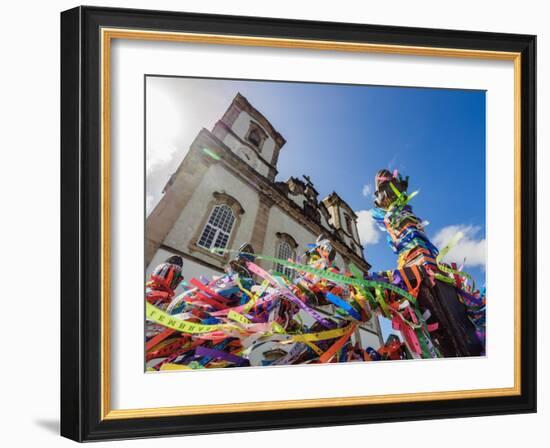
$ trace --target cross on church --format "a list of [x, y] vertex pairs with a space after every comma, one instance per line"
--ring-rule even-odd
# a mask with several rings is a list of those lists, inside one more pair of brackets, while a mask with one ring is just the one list
[[307, 182], [307, 186], [312, 187], [313, 187], [313, 184], [311, 180], [310, 176], [304, 174], [302, 175], [303, 177], [306, 181]]

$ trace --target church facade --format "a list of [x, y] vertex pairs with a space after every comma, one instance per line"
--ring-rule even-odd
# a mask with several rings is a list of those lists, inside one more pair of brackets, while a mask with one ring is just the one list
[[[309, 176], [291, 177], [285, 181], [277, 181], [277, 163], [286, 141], [260, 112], [252, 106], [244, 96], [238, 93], [224, 114], [211, 130], [202, 129], [195, 138], [184, 158], [165, 186], [161, 199], [146, 219], [145, 250], [145, 263], [147, 276], [156, 265], [175, 254], [184, 257], [184, 274], [186, 278], [219, 275], [227, 265], [232, 254], [211, 253], [213, 247], [236, 250], [244, 243], [250, 243], [256, 253], [283, 259], [294, 258], [308, 251], [308, 244], [314, 243], [319, 235], [324, 234], [331, 242], [337, 253], [335, 262], [338, 267], [346, 267], [350, 262], [366, 273], [371, 266], [364, 258], [357, 227], [357, 216], [344, 199], [335, 192], [321, 199]], [[362, 343], [376, 348], [380, 345], [381, 337], [378, 321], [374, 320], [363, 325], [356, 336]], [[292, 271], [263, 260], [257, 261], [265, 269], [274, 269], [292, 277]]]

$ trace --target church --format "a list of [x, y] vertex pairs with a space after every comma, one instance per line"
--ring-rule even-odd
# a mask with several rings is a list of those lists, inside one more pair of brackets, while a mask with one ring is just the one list
[[[222, 274], [232, 255], [213, 253], [210, 249], [217, 248], [237, 250], [243, 243], [250, 243], [256, 253], [281, 259], [295, 258], [308, 250], [308, 246], [323, 234], [330, 240], [336, 252], [335, 264], [341, 268], [353, 262], [364, 274], [371, 268], [365, 259], [357, 228], [357, 215], [336, 191], [321, 199], [309, 176], [291, 177], [285, 181], [277, 181], [277, 164], [286, 140], [256, 108], [239, 92], [235, 97], [222, 117], [217, 121], [212, 130], [202, 129], [196, 136], [184, 158], [163, 189], [162, 197], [146, 219], [145, 244], [145, 264], [147, 277], [153, 268], [171, 255], [181, 255], [184, 260], [184, 274], [186, 279], [206, 277]], [[382, 338], [378, 320], [374, 318], [362, 326], [356, 335], [364, 346], [380, 347]], [[276, 270], [292, 277], [293, 271], [264, 260], [257, 261], [265, 270]]]

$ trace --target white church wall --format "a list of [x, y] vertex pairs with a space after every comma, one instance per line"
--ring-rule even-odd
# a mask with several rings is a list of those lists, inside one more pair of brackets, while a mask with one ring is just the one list
[[262, 147], [261, 153], [264, 159], [271, 163], [275, 147], [275, 141], [270, 137], [268, 137], [268, 138], [264, 143]]
[[[222, 275], [221, 273], [196, 262], [183, 258], [183, 267], [182, 271], [185, 281], [189, 282], [193, 278], [200, 279], [201, 276], [205, 276], [210, 279], [214, 276]], [[148, 281], [151, 274], [155, 267], [164, 262], [168, 258], [173, 255], [178, 255], [175, 253], [162, 248], [158, 249], [151, 262], [146, 269], [146, 281]], [[184, 287], [180, 286], [175, 291], [176, 295], [184, 291]]]
[[276, 232], [286, 233], [293, 237], [298, 244], [297, 255], [301, 254], [308, 250], [308, 244], [315, 242], [317, 235], [315, 235], [289, 216], [277, 206], [273, 206], [270, 210], [263, 251], [265, 255], [276, 256], [275, 250], [278, 240]]
[[[289, 216], [277, 206], [273, 206], [270, 211], [265, 240], [263, 254], [270, 256], [276, 256], [276, 249], [278, 241], [277, 232], [286, 233], [292, 236], [298, 244], [297, 255], [301, 255], [309, 249], [308, 244], [314, 243], [319, 236], [308, 230]], [[337, 252], [335, 259], [336, 264], [340, 269], [345, 267], [344, 258]], [[270, 269], [272, 266], [268, 266]]]
[[250, 126], [250, 121], [255, 121], [249, 114], [244, 111], [241, 111], [232, 126], [233, 130], [243, 141]]
[[351, 229], [352, 230], [351, 235], [352, 238], [349, 238], [350, 241], [359, 241], [357, 227], [353, 221], [351, 214], [343, 209], [344, 208], [339, 208], [340, 220], [342, 229], [344, 229], [346, 234], [350, 235], [349, 234], [346, 217], [347, 215], [352, 220], [352, 224]]
[[[254, 168], [258, 172], [267, 178], [269, 171], [269, 166], [263, 161], [259, 158], [255, 152], [245, 145], [234, 136], [232, 134], [228, 134], [223, 138], [223, 143], [227, 145], [236, 154]], [[249, 156], [251, 160], [248, 159]], [[246, 154], [247, 156], [243, 155]]]
[[[197, 238], [200, 227], [206, 214], [210, 212], [208, 206], [213, 199], [213, 192], [225, 193], [237, 199], [246, 212], [240, 216], [240, 220], [231, 249], [238, 248], [242, 243], [250, 241], [259, 205], [259, 199], [256, 191], [225, 169], [222, 164], [215, 164], [210, 166], [191, 198], [181, 213], [174, 226], [165, 239], [165, 244], [176, 249], [186, 253], [190, 252], [189, 245], [192, 239]], [[191, 252], [194, 256], [209, 263], [213, 262], [212, 256], [198, 252]]]
[[227, 134], [223, 139], [223, 143], [231, 149], [234, 153], [238, 154], [238, 150], [242, 144], [236, 137], [231, 134]]
[[321, 222], [322, 226], [326, 228], [326, 229], [330, 229], [329, 221], [328, 221], [323, 213], [321, 213]]

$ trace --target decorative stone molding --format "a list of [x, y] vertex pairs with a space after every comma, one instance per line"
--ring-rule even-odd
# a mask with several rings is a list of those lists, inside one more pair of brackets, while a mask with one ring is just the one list
[[245, 213], [245, 210], [237, 199], [229, 195], [224, 192], [214, 192], [213, 195], [214, 199], [216, 200], [214, 205], [225, 204], [232, 208], [236, 215], [241, 215]]
[[231, 248], [240, 225], [241, 221], [241, 217], [245, 212], [245, 210], [237, 199], [223, 192], [213, 192], [213, 198], [206, 207], [206, 210], [201, 221], [188, 245], [188, 249], [193, 252], [199, 252], [218, 262], [223, 267], [229, 258], [229, 254], [227, 253], [222, 254], [214, 253], [198, 244], [201, 235], [215, 206], [225, 204], [231, 208], [235, 217], [235, 221], [232, 227], [226, 247], [227, 248]]
[[287, 242], [294, 250], [298, 247], [298, 244], [294, 238], [290, 235], [286, 233], [282, 232], [276, 232], [276, 235], [279, 240]]
[[255, 147], [261, 152], [264, 144], [268, 137], [267, 133], [265, 132], [263, 128], [253, 121], [250, 121], [249, 128], [245, 136], [245, 140], [250, 143]]

